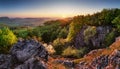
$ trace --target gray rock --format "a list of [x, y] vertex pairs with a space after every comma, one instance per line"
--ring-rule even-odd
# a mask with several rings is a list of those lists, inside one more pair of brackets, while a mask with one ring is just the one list
[[15, 69], [47, 69], [45, 64], [41, 62], [35, 58], [30, 58], [30, 59], [24, 62], [24, 64], [22, 64], [16, 67]]
[[46, 69], [45, 61], [49, 60], [48, 59], [48, 53], [44, 46], [43, 46], [38, 42], [37, 41], [30, 39], [32, 40], [21, 40], [21, 39], [11, 48], [10, 53], [10, 55], [5, 55], [1, 54], [0, 57], [0, 69]]
[[86, 46], [91, 46], [91, 48], [96, 48], [103, 47], [105, 45], [104, 40], [107, 34], [111, 32], [110, 31], [113, 29], [109, 26], [100, 26], [96, 27], [96, 34], [93, 36], [88, 38], [88, 42], [85, 42], [84, 40], [85, 36], [84, 35], [84, 31], [89, 27], [93, 27], [91, 26], [83, 26], [79, 33], [76, 35], [74, 42], [74, 44], [76, 48], [80, 48]]
[[11, 63], [10, 64], [11, 60], [11, 56], [9, 55], [0, 54], [0, 69], [10, 69]]
[[48, 56], [48, 52], [46, 50], [44, 46], [43, 46], [38, 42], [34, 40], [24, 40], [22, 41], [21, 41], [14, 45], [10, 52], [11, 52], [11, 54], [13, 58], [14, 59], [15, 59], [19, 62], [24, 62], [30, 58], [33, 57], [38, 57], [43, 58], [47, 60]]
[[71, 68], [72, 67], [74, 67], [74, 63], [71, 61], [65, 60], [63, 63], [64, 65]]
[[[88, 64], [85, 63], [87, 62], [81, 62], [75, 66], [77, 69], [111, 69], [115, 68], [116, 69], [120, 69], [120, 51], [116, 49], [117, 50], [115, 50], [109, 55], [102, 55], [97, 57], [92, 60], [93, 61]], [[91, 54], [94, 53], [95, 49], [93, 52], [90, 52]]]

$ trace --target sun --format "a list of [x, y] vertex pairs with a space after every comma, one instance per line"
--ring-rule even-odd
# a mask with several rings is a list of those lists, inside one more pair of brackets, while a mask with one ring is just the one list
[[66, 18], [66, 16], [64, 15], [62, 15], [62, 18]]

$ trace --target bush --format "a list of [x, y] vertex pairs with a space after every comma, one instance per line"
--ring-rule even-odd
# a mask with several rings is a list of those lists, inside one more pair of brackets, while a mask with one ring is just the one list
[[55, 54], [60, 55], [61, 55], [63, 51], [65, 48], [65, 40], [63, 39], [57, 38], [57, 39], [53, 41], [53, 46], [56, 52], [55, 53]]
[[14, 35], [12, 31], [11, 31], [7, 28], [6, 27], [1, 29], [0, 30], [0, 53], [8, 53], [8, 52], [10, 48], [17, 40], [16, 36]]
[[64, 50], [62, 54], [64, 57], [70, 57], [79, 58], [83, 56], [85, 53], [86, 55], [86, 52], [87, 48], [85, 48], [77, 49], [69, 46], [69, 47]]
[[63, 56], [68, 57], [79, 57], [79, 50], [76, 49], [69, 46], [69, 47], [64, 50], [62, 54]]

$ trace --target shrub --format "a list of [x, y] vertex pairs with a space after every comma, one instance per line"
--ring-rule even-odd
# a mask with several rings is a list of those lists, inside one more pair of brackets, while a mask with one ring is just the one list
[[76, 49], [69, 46], [69, 47], [64, 50], [62, 54], [63, 56], [68, 57], [79, 57], [79, 50]]
[[85, 54], [86, 54], [86, 52], [87, 48], [85, 48], [77, 49], [70, 46], [64, 50], [62, 54], [63, 56], [68, 57], [80, 58], [81, 57]]
[[14, 35], [12, 31], [11, 31], [7, 28], [6, 27], [1, 29], [0, 30], [0, 53], [8, 53], [9, 49], [10, 49], [11, 45], [13, 45], [17, 40], [16, 36]]
[[57, 39], [53, 41], [53, 46], [56, 52], [55, 53], [55, 54], [60, 55], [61, 55], [63, 51], [65, 48], [65, 40], [63, 39], [57, 38]]

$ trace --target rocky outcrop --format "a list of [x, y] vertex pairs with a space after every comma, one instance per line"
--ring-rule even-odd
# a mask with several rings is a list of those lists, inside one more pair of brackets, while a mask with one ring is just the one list
[[0, 69], [12, 69], [10, 68], [11, 64], [11, 55], [8, 55], [0, 54]]
[[[96, 31], [95, 35], [91, 36], [92, 37], [87, 38], [88, 42], [85, 42], [85, 38], [86, 36], [84, 34], [86, 29], [90, 28], [91, 27], [92, 29], [92, 26], [83, 26], [79, 33], [76, 35], [74, 42], [75, 47], [78, 48], [87, 46], [91, 46], [91, 48], [97, 48], [101, 47], [105, 45], [104, 41], [107, 34], [111, 32], [110, 31], [113, 29], [109, 26], [100, 26], [96, 27]], [[90, 35], [89, 33], [88, 36]]]
[[53, 61], [57, 63], [62, 64], [68, 68], [71, 69], [75, 68], [74, 67], [74, 62], [69, 60], [55, 60], [57, 61]]
[[35, 58], [31, 58], [29, 59], [22, 64], [17, 66], [17, 67], [14, 68], [16, 69], [47, 69], [47, 68], [44, 62], [43, 61], [39, 61], [39, 60]]
[[120, 69], [120, 50], [117, 50], [117, 49], [113, 51], [112, 54], [108, 55], [102, 55], [97, 57], [92, 60], [93, 61], [89, 63], [83, 62], [85, 61], [78, 63], [80, 64], [76, 65], [76, 69]]
[[1, 53], [0, 58], [0, 69], [46, 69], [46, 67], [45, 63], [48, 59], [48, 53], [45, 48], [45, 47], [40, 44], [40, 43], [36, 41], [31, 39], [32, 40], [20, 40], [14, 45], [10, 51], [10, 55], [2, 55]]

